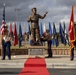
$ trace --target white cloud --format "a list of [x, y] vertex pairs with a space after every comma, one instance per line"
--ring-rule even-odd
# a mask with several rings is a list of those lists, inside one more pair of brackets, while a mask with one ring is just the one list
[[60, 22], [64, 22], [69, 23], [70, 21], [69, 17], [68, 16], [64, 16], [64, 18], [60, 20]]

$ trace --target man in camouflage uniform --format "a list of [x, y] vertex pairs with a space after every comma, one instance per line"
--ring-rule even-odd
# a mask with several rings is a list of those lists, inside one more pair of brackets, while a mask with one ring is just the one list
[[44, 19], [46, 16], [47, 12], [44, 12], [46, 13], [42, 16], [38, 14], [37, 15], [37, 11], [36, 8], [32, 8], [32, 14], [29, 16], [28, 21], [29, 22], [31, 22], [31, 26], [30, 27], [31, 33], [33, 36], [32, 35], [33, 39], [33, 40], [35, 43], [37, 38], [40, 42], [40, 38], [39, 25], [39, 18], [42, 19]]

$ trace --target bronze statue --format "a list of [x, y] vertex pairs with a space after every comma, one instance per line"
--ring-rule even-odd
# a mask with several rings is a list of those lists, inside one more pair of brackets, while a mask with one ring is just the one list
[[37, 13], [37, 9], [36, 8], [32, 8], [32, 14], [29, 16], [28, 21], [29, 22], [31, 22], [30, 29], [34, 43], [35, 42], [37, 41], [35, 40], [40, 41], [40, 37], [39, 24], [39, 18], [42, 19], [43, 19], [47, 16], [45, 15], [49, 12], [44, 12], [46, 13], [42, 16], [38, 14]]

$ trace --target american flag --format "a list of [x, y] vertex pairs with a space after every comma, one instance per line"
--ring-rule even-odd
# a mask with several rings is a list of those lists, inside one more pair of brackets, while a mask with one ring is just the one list
[[2, 21], [1, 32], [2, 35], [4, 32], [4, 28], [5, 24], [3, 19]]
[[4, 32], [5, 20], [5, 5], [4, 3], [3, 12], [3, 16], [2, 25], [0, 31], [1, 29], [1, 34], [5, 33]]

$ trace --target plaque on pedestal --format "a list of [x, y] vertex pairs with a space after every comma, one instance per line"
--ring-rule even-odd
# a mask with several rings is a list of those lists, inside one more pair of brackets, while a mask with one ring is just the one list
[[38, 57], [41, 56], [45, 56], [45, 46], [30, 46], [28, 49], [28, 51], [29, 55]]

